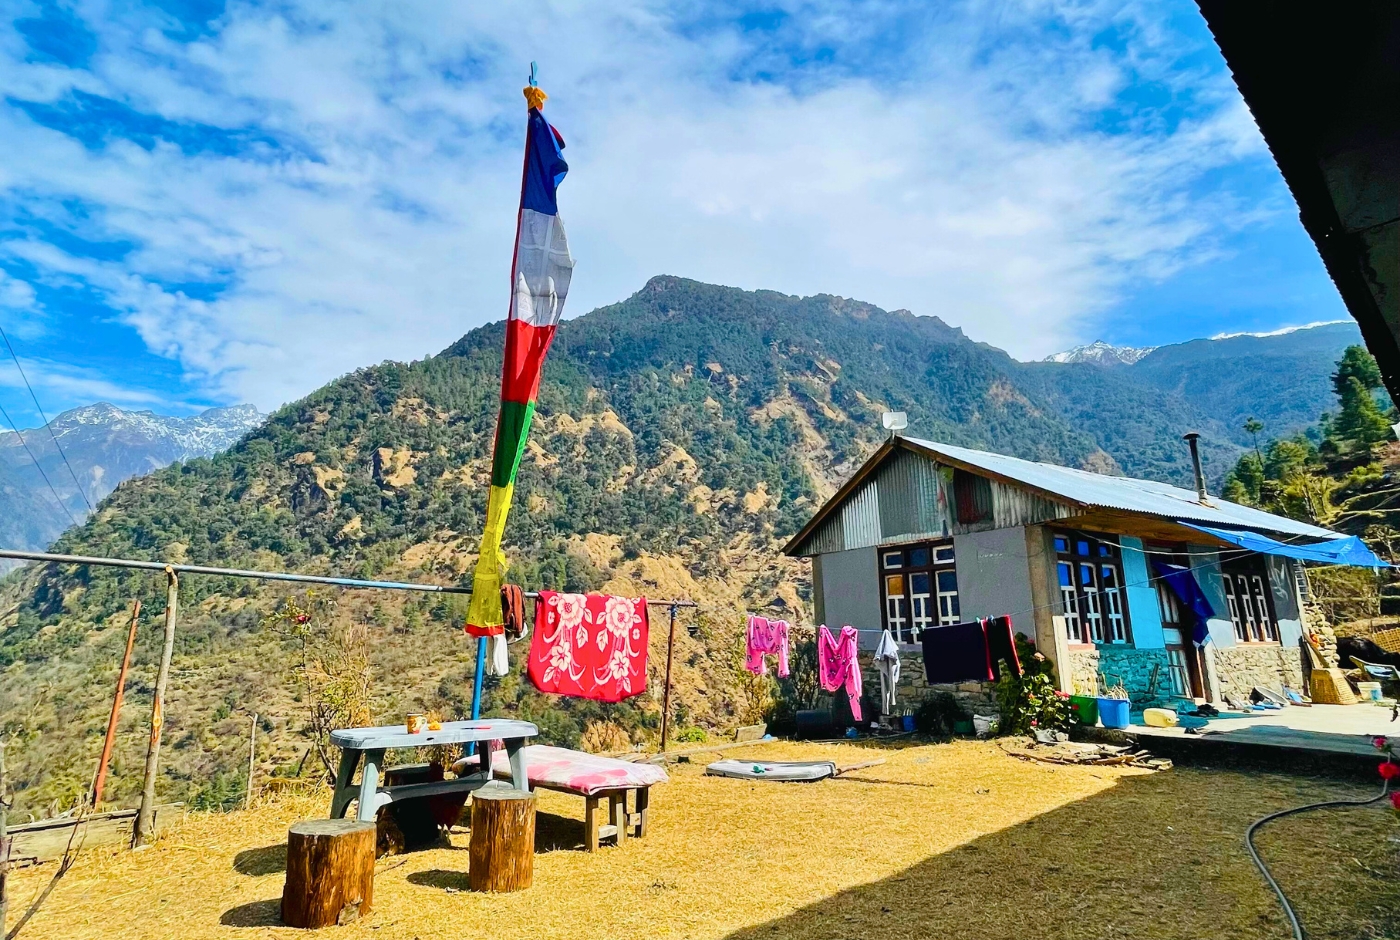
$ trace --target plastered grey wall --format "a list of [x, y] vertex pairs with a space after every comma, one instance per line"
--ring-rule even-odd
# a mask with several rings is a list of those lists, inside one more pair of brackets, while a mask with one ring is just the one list
[[1012, 616], [1014, 629], [1032, 637], [1036, 636], [1028, 563], [1025, 527], [1012, 527], [956, 536], [954, 546], [961, 612], [963, 620], [1008, 614]]
[[820, 555], [820, 565], [814, 565], [814, 586], [821, 596], [820, 608], [825, 623], [834, 630], [848, 624], [860, 630], [860, 647], [873, 649], [878, 642], [882, 619], [876, 549], [872, 547]]

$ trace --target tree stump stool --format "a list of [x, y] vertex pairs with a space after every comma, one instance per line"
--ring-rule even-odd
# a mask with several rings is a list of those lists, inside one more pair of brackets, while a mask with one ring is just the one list
[[536, 798], [534, 794], [507, 787], [483, 787], [472, 794], [471, 830], [469, 858], [469, 886], [473, 891], [512, 892], [530, 887], [532, 883], [536, 819]]
[[374, 822], [349, 819], [322, 819], [295, 823], [289, 828], [286, 876], [281, 912], [283, 922], [291, 927], [316, 928], [351, 923], [371, 912], [375, 859], [376, 827]]

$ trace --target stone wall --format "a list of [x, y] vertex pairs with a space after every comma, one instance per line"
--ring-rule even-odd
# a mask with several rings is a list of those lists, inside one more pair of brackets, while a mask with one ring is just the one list
[[1245, 700], [1256, 685], [1278, 692], [1285, 686], [1299, 692], [1304, 688], [1302, 654], [1301, 648], [1274, 645], [1241, 645], [1230, 647], [1216, 647], [1213, 651], [1222, 694]]
[[[900, 653], [901, 672], [896, 689], [896, 711], [902, 715], [906, 709], [916, 710], [923, 700], [939, 692], [951, 692], [973, 715], [998, 715], [998, 710], [992, 683], [974, 681], [956, 684], [930, 684], [926, 681], [922, 655], [911, 653]], [[876, 704], [871, 717], [877, 716], [880, 696], [880, 677], [871, 653], [862, 651], [859, 656], [862, 669], [863, 697]], [[835, 695], [844, 695], [843, 691]]]
[[1074, 648], [1068, 652], [1068, 667], [1067, 674], [1074, 694], [1096, 694], [1100, 656], [1098, 648]]
[[[1147, 703], [1174, 698], [1168, 669], [1169, 660], [1165, 649], [1139, 649], [1121, 646], [1104, 645], [1088, 649], [1072, 649], [1069, 654], [1069, 676], [1077, 694], [1098, 694], [1098, 672], [1105, 673], [1111, 683], [1121, 679], [1135, 705], [1140, 706]], [[1154, 668], [1158, 672], [1153, 695], [1148, 694]]]

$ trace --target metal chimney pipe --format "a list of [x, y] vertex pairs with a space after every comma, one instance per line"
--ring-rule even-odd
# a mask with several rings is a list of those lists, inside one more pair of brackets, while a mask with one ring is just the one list
[[1210, 499], [1207, 489], [1198, 445], [1199, 433], [1193, 431], [1185, 434], [1183, 438], [1188, 444], [1190, 451], [1198, 497], [1198, 501], [1203, 505], [1209, 505]]

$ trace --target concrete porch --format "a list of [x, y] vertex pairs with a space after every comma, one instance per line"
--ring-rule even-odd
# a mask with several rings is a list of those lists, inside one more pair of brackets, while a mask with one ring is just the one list
[[1364, 703], [1350, 706], [1331, 705], [1289, 706], [1277, 711], [1241, 713], [1225, 712], [1191, 734], [1185, 727], [1163, 728], [1133, 724], [1125, 731], [1154, 752], [1184, 763], [1249, 765], [1301, 772], [1379, 780], [1375, 769], [1382, 755], [1373, 742], [1378, 735], [1400, 739], [1400, 721], [1392, 721], [1392, 706]]

